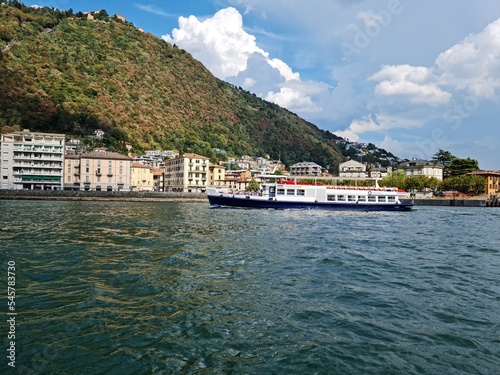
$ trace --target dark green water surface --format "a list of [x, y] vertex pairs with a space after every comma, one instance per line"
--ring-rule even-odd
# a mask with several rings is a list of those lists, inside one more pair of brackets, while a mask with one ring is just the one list
[[[418, 207], [411, 212], [338, 212], [287, 210], [212, 209], [201, 203], [22, 201], [0, 201], [0, 272], [2, 291], [0, 373], [52, 374], [500, 374], [500, 208]], [[8, 368], [7, 262], [16, 262], [16, 369]]]

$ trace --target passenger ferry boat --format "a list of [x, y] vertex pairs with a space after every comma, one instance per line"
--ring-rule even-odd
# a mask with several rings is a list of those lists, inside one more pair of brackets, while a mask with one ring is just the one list
[[359, 187], [301, 183], [295, 178], [285, 180], [283, 176], [260, 176], [262, 181], [271, 180], [261, 183], [261, 189], [257, 192], [245, 192], [235, 191], [226, 188], [208, 187], [207, 192], [208, 199], [211, 206], [223, 206], [253, 208], [298, 209], [356, 210], [375, 211], [401, 211], [412, 210], [413, 201], [400, 201], [400, 197], [407, 195], [405, 191], [392, 188], [379, 187], [377, 182], [375, 187]]

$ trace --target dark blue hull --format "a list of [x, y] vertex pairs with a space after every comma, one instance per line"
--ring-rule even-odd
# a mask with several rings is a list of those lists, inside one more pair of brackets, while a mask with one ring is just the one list
[[350, 210], [373, 211], [408, 211], [413, 207], [413, 203], [409, 202], [404, 202], [396, 204], [368, 204], [358, 203], [354, 204], [350, 203], [324, 202], [302, 202], [278, 201], [271, 198], [268, 200], [262, 200], [246, 198], [233, 197], [209, 195], [208, 198], [211, 206], [215, 207], [220, 206], [251, 208], [289, 209], [311, 209], [334, 210]]

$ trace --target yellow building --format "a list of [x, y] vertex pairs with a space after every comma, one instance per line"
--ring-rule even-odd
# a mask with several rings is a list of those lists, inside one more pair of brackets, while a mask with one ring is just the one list
[[113, 152], [99, 151], [81, 155], [69, 155], [65, 157], [64, 164], [64, 189], [75, 190], [118, 191], [129, 191], [131, 180], [131, 159], [124, 155]]
[[477, 171], [469, 173], [473, 175], [478, 175], [484, 177], [486, 180], [486, 194], [490, 195], [491, 194], [493, 195], [500, 194], [500, 171]]
[[218, 165], [210, 165], [209, 168], [210, 171], [209, 176], [209, 185], [212, 186], [224, 186], [225, 184], [225, 175], [226, 167]]
[[204, 156], [198, 155], [193, 153], [189, 153], [169, 160], [165, 160], [165, 191], [188, 192], [204, 192], [208, 183], [209, 167], [209, 158]]
[[138, 191], [154, 191], [154, 174], [153, 169], [146, 165], [141, 163], [136, 162], [132, 162], [131, 177], [132, 182], [131, 185], [131, 190]]

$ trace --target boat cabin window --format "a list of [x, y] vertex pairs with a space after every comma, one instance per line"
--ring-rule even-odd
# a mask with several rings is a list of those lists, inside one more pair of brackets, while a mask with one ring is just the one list
[[388, 198], [388, 202], [391, 202], [392, 203], [396, 202], [396, 197], [392, 196], [389, 196]]
[[348, 201], [351, 202], [355, 202], [356, 200], [356, 196], [352, 195], [348, 195]]
[[337, 197], [337, 201], [341, 202], [345, 202], [345, 196], [343, 195], [338, 195]]
[[366, 202], [366, 196], [358, 196], [358, 201], [361, 202]]
[[374, 196], [368, 196], [368, 202], [376, 202], [376, 197]]
[[295, 195], [295, 190], [293, 189], [287, 189], [287, 195]]
[[327, 195], [327, 201], [335, 201], [335, 197], [337, 196], [333, 195]]
[[277, 191], [277, 195], [285, 195], [285, 189], [281, 188], [278, 188]]
[[386, 198], [388, 197], [383, 196], [379, 196], [378, 198], [378, 202], [383, 202], [385, 203], [386, 202]]
[[298, 189], [297, 191], [297, 195], [300, 196], [305, 196], [305, 190], [301, 189]]

